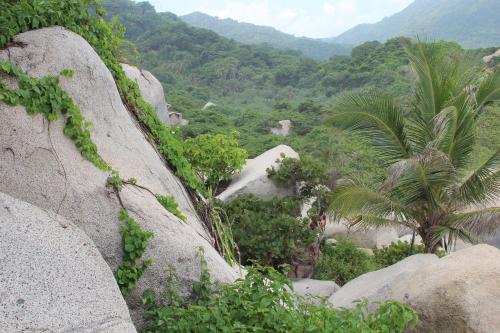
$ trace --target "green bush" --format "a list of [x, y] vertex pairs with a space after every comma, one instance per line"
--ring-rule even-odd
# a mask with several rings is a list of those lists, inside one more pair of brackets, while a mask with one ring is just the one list
[[316, 236], [316, 232], [309, 229], [307, 221], [299, 219], [300, 207], [299, 201], [289, 198], [266, 201], [259, 199], [255, 195], [247, 194], [238, 197], [224, 207], [232, 227], [234, 238], [239, 247], [243, 263], [248, 264], [250, 260], [255, 260], [259, 263], [276, 267], [286, 263], [290, 263], [293, 256], [313, 242]]
[[381, 268], [387, 267], [392, 265], [410, 256], [415, 254], [424, 252], [424, 245], [414, 244], [413, 249], [410, 243], [400, 241], [391, 243], [391, 244], [380, 249], [374, 249], [374, 260], [377, 266]]
[[371, 257], [366, 253], [359, 249], [354, 242], [346, 240], [339, 240], [335, 246], [326, 245], [322, 247], [321, 252], [315, 272], [314, 277], [321, 280], [332, 280], [341, 286], [353, 279], [376, 268], [376, 267]]
[[229, 135], [224, 135], [220, 134], [214, 135], [205, 134], [197, 137], [185, 140], [186, 148], [185, 153], [193, 168], [200, 178], [205, 180], [206, 185], [214, 194], [220, 183], [226, 181], [230, 180], [232, 175], [240, 171], [244, 164], [248, 155], [247, 152], [239, 147], [238, 136], [238, 132], [233, 132]]
[[165, 294], [169, 307], [158, 301], [154, 293], [149, 290], [145, 295], [144, 301], [147, 307], [148, 332], [155, 333], [171, 332], [184, 333], [205, 333], [209, 332], [220, 333], [247, 332], [320, 333], [327, 332], [348, 333], [403, 332], [414, 327], [418, 319], [416, 312], [405, 305], [395, 302], [382, 303], [375, 312], [369, 314], [367, 302], [359, 302], [353, 310], [336, 310], [326, 301], [317, 306], [307, 302], [286, 290], [292, 283], [272, 268], [249, 267], [247, 276], [230, 285], [215, 285], [211, 283], [204, 262], [200, 281], [193, 287], [194, 301], [190, 302], [180, 297], [175, 287], [175, 279], [169, 278], [169, 291]]

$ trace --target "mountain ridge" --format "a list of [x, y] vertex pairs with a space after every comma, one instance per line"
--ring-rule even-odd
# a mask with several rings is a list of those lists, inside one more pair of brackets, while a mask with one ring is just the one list
[[229, 18], [223, 19], [197, 11], [183, 16], [178, 17], [185, 22], [194, 27], [207, 29], [213, 31], [222, 36], [244, 44], [267, 44], [278, 49], [300, 51], [305, 55], [314, 59], [327, 59], [335, 55], [349, 55], [351, 50], [350, 45], [342, 45], [328, 41], [306, 37], [297, 37], [293, 35], [282, 32], [272, 27], [256, 25], [251, 23], [242, 22]]
[[467, 48], [474, 48], [496, 46], [500, 45], [500, 22], [494, 13], [500, 13], [500, 1], [494, 0], [416, 0], [403, 10], [376, 23], [358, 25], [337, 36], [324, 40], [330, 42], [356, 45], [369, 41], [376, 40], [383, 42], [391, 38], [398, 36], [414, 37], [418, 36], [425, 39], [455, 41]]

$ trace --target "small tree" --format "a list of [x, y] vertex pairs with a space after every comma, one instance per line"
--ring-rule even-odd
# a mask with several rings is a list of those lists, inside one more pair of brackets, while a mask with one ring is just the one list
[[439, 245], [450, 244], [458, 238], [469, 240], [480, 233], [493, 233], [500, 224], [500, 207], [474, 208], [493, 203], [500, 194], [500, 149], [476, 170], [469, 174], [467, 167], [471, 159], [476, 134], [475, 129], [478, 119], [488, 104], [500, 97], [500, 73], [488, 74], [484, 72], [465, 71], [457, 57], [435, 44], [419, 43], [408, 48], [411, 65], [417, 77], [410, 117], [404, 118], [401, 108], [392, 98], [378, 93], [349, 96], [341, 105], [342, 112], [331, 119], [333, 124], [361, 133], [376, 148], [379, 156], [386, 161], [388, 176], [380, 189], [374, 191], [350, 181], [345, 182], [335, 189], [331, 208], [339, 216], [349, 218], [352, 222], [374, 227], [402, 225], [420, 235], [425, 246], [425, 252], [436, 252]]
[[238, 132], [232, 132], [229, 136], [220, 134], [214, 135], [205, 134], [186, 140], [186, 155], [199, 177], [204, 180], [207, 187], [215, 194], [221, 182], [230, 180], [232, 175], [240, 171], [244, 164], [248, 155], [244, 149], [239, 148], [238, 136]]

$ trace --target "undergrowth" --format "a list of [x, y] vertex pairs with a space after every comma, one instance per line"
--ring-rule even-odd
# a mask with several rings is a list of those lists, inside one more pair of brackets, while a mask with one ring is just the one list
[[194, 285], [192, 299], [183, 298], [177, 290], [175, 275], [168, 278], [168, 291], [162, 295], [169, 305], [165, 306], [150, 289], [144, 295], [144, 302], [147, 307], [148, 332], [155, 333], [173, 332], [182, 333], [198, 333], [214, 332], [231, 333], [238, 332], [317, 333], [330, 332], [361, 333], [403, 332], [407, 329], [414, 328], [418, 319], [416, 312], [405, 305], [395, 302], [380, 303], [374, 312], [368, 312], [369, 304], [365, 301], [358, 301], [353, 310], [336, 310], [325, 300], [318, 299], [319, 305], [314, 305], [290, 292], [291, 282], [274, 269], [260, 266], [249, 267], [247, 276], [230, 285], [212, 283], [203, 258], [200, 281]]

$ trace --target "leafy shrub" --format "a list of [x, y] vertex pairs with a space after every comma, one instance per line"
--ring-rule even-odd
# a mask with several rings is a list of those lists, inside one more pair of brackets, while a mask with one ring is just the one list
[[406, 328], [414, 328], [418, 319], [416, 312], [405, 305], [395, 302], [382, 303], [375, 312], [369, 314], [367, 302], [359, 302], [353, 310], [335, 310], [326, 301], [317, 306], [309, 303], [287, 291], [292, 284], [273, 268], [249, 267], [247, 276], [230, 285], [216, 285], [211, 283], [205, 263], [202, 270], [202, 277], [193, 289], [194, 301], [183, 299], [176, 290], [174, 278], [169, 278], [169, 291], [165, 294], [169, 307], [158, 301], [152, 290], [145, 293], [144, 301], [147, 307], [148, 332], [154, 333], [167, 332], [190, 333], [221, 332], [225, 333], [242, 332], [273, 332], [294, 333], [305, 332], [316, 333], [331, 332], [346, 333], [361, 332], [365, 333], [386, 332], [404, 332]]
[[136, 282], [140, 279], [146, 268], [152, 264], [152, 260], [148, 259], [141, 261], [140, 260], [148, 244], [149, 240], [153, 237], [153, 233], [148, 231], [143, 231], [138, 223], [133, 220], [135, 219], [130, 218], [126, 210], [123, 208], [120, 212], [119, 218], [123, 223], [121, 231], [123, 242], [123, 261], [115, 273], [115, 277], [121, 291], [125, 295], [127, 295], [129, 291], [135, 287]]
[[267, 169], [268, 177], [279, 185], [290, 187], [295, 186], [295, 184], [302, 182], [305, 183], [301, 192], [302, 195], [310, 195], [312, 190], [318, 185], [328, 183], [329, 177], [326, 164], [320, 162], [316, 160], [306, 157], [300, 159], [282, 156], [279, 162], [279, 168], [272, 167]]
[[391, 244], [380, 249], [374, 249], [374, 258], [376, 265], [382, 268], [385, 267], [390, 266], [410, 256], [415, 254], [424, 252], [424, 246], [419, 244], [414, 244], [413, 249], [410, 243], [406, 242], [399, 241], [391, 243]]
[[353, 279], [376, 268], [371, 257], [366, 253], [359, 249], [355, 243], [348, 240], [339, 240], [335, 247], [327, 245], [323, 246], [314, 275], [316, 279], [325, 280], [332, 280], [341, 286]]
[[214, 135], [205, 134], [197, 137], [186, 140], [186, 155], [195, 171], [201, 179], [205, 179], [206, 186], [214, 193], [221, 182], [230, 180], [233, 174], [240, 171], [246, 160], [247, 156], [247, 152], [239, 147], [238, 136], [238, 132], [232, 132], [230, 136], [220, 134]]
[[238, 197], [224, 207], [232, 227], [235, 240], [239, 247], [244, 265], [251, 260], [255, 260], [262, 264], [277, 267], [285, 263], [289, 263], [298, 250], [304, 249], [312, 243], [316, 236], [316, 232], [309, 229], [307, 221], [297, 218], [300, 212], [300, 205], [297, 200], [290, 198], [280, 199], [276, 198], [270, 201], [264, 201], [251, 194], [247, 194]]
[[170, 212], [179, 218], [183, 221], [186, 221], [187, 219], [178, 208], [178, 204], [173, 196], [169, 196], [157, 195], [157, 199], [162, 206]]

